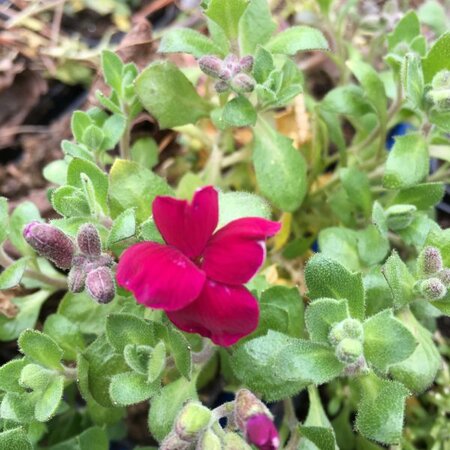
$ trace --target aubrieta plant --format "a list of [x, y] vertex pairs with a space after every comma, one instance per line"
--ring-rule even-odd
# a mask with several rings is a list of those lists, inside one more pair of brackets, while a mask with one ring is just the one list
[[[20, 355], [0, 367], [0, 449], [103, 450], [126, 434], [127, 407], [148, 401], [148, 434], [165, 450], [288, 450], [381, 449], [380, 445], [440, 449], [450, 437], [446, 417], [450, 409], [448, 359], [450, 352], [436, 324], [439, 316], [450, 315], [450, 231], [441, 229], [435, 220], [435, 206], [442, 200], [450, 174], [450, 34], [439, 19], [439, 5], [431, 1], [423, 19], [428, 31], [425, 38], [417, 12], [384, 12], [362, 19], [359, 2], [335, 5], [330, 1], [317, 1], [308, 14], [313, 27], [293, 25], [280, 32], [266, 0], [205, 0], [202, 6], [208, 34], [185, 28], [172, 28], [164, 33], [159, 46], [160, 59], [141, 71], [109, 50], [102, 53], [101, 66], [108, 91], [97, 93], [98, 106], [72, 114], [73, 141], [62, 141], [63, 158], [45, 167], [44, 176], [54, 185], [47, 194], [58, 217], [43, 221], [34, 203], [22, 203], [9, 214], [7, 199], [0, 198], [0, 297], [11, 304], [8, 315], [0, 315], [0, 341], [17, 341]], [[133, 138], [134, 121], [143, 111], [177, 136], [180, 151], [162, 167], [157, 143], [150, 137]], [[329, 63], [335, 83], [320, 100], [310, 90], [310, 81], [298, 64], [311, 51]], [[166, 54], [185, 53], [195, 57], [195, 67], [179, 68]], [[229, 393], [229, 402], [218, 403], [210, 384]], [[42, 305], [49, 299], [58, 306], [52, 314], [40, 315]], [[392, 130], [404, 124], [407, 131], [387, 145]], [[293, 1], [286, 16], [302, 16]]]

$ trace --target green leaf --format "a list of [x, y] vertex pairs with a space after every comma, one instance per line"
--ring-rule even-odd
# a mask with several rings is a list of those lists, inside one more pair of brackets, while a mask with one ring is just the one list
[[0, 433], [0, 448], [7, 450], [33, 450], [33, 446], [29, 440], [27, 434], [23, 428], [14, 428]]
[[8, 205], [8, 200], [4, 197], [0, 197], [0, 243], [1, 245], [8, 236], [9, 232], [9, 228]]
[[426, 210], [438, 204], [443, 198], [445, 191], [445, 187], [444, 183], [438, 182], [426, 183], [403, 189], [398, 192], [392, 201], [393, 204], [409, 204], [414, 205], [421, 210]]
[[414, 288], [415, 280], [409, 271], [407, 267], [400, 258], [397, 252], [394, 251], [385, 264], [383, 268], [383, 274], [387, 281], [391, 291], [395, 307], [400, 308], [410, 302], [414, 299]]
[[271, 126], [258, 124], [255, 130], [254, 138], [253, 159], [258, 185], [261, 191], [272, 203], [283, 211], [292, 212], [296, 210], [301, 204], [307, 191], [306, 168], [306, 163], [301, 153], [293, 147], [292, 140], [276, 132]]
[[145, 401], [154, 395], [159, 389], [159, 382], [151, 384], [147, 381], [147, 377], [135, 372], [128, 372], [124, 373], [118, 374], [112, 377], [109, 390], [111, 398], [114, 404], [125, 406], [127, 406]]
[[358, 246], [358, 250], [361, 260], [369, 267], [375, 264], [383, 262], [390, 250], [390, 245], [387, 236], [381, 233], [379, 229], [374, 225], [370, 225], [365, 229], [357, 232]]
[[352, 85], [338, 86], [327, 93], [320, 105], [320, 109], [342, 115], [353, 117], [360, 117], [370, 112], [373, 112], [373, 108], [364, 97], [364, 90], [359, 86], [351, 84]]
[[124, 357], [127, 364], [132, 370], [140, 374], [147, 376], [149, 360], [151, 356], [153, 348], [151, 346], [145, 345], [127, 344], [124, 349]]
[[22, 370], [25, 366], [27, 364], [24, 358], [20, 359], [15, 359], [8, 362], [4, 364], [0, 367], [0, 391], [11, 392], [23, 392], [23, 388], [20, 386], [19, 381], [20, 375]]
[[115, 90], [116, 90], [119, 95], [122, 93], [122, 79], [123, 67], [124, 65], [119, 56], [112, 52], [108, 50], [103, 50], [101, 57], [101, 64], [104, 77], [107, 84]]
[[199, 96], [197, 92], [186, 76], [172, 63], [167, 61], [163, 62], [156, 62], [152, 64], [141, 73], [136, 80], [136, 92], [146, 110], [150, 112], [158, 121], [161, 128], [170, 128], [196, 122], [200, 118], [208, 116], [210, 108], [209, 104]]
[[46, 450], [109, 450], [109, 441], [107, 431], [99, 427], [93, 427], [87, 429], [77, 436], [63, 442], [47, 448]]
[[205, 12], [206, 16], [208, 17], [220, 26], [225, 32], [229, 39], [237, 38], [240, 19], [247, 7], [249, 0], [229, 0], [225, 2], [221, 0], [210, 0], [207, 8]]
[[223, 119], [227, 125], [235, 127], [242, 127], [256, 124], [257, 115], [256, 111], [252, 104], [246, 97], [242, 96], [238, 96], [233, 99], [226, 104], [223, 110]]
[[424, 91], [424, 85], [423, 72], [420, 58], [417, 54], [411, 53], [407, 53], [402, 62], [401, 72], [402, 76], [402, 84], [406, 99], [407, 99], [414, 110], [419, 110], [423, 109]]
[[33, 202], [26, 201], [21, 203], [15, 208], [10, 217], [9, 230], [9, 238], [11, 242], [22, 255], [34, 255], [32, 248], [28, 245], [23, 236], [23, 228], [29, 223], [33, 221], [40, 221], [41, 219], [39, 211]]
[[161, 235], [154, 222], [153, 218], [149, 218], [141, 224], [139, 231], [139, 239], [146, 241], [152, 241], [161, 243], [165, 243]]
[[262, 84], [267, 80], [270, 74], [274, 69], [274, 62], [271, 54], [266, 50], [262, 47], [258, 47], [255, 57], [254, 61], [253, 70], [253, 74], [257, 82]]
[[426, 143], [424, 137], [418, 133], [410, 133], [406, 135], [397, 137], [387, 160], [383, 181], [384, 186], [389, 189], [396, 189], [414, 186], [422, 181], [427, 176], [429, 169], [429, 157]]
[[270, 329], [276, 331], [280, 332], [293, 337], [301, 337], [303, 332], [302, 328], [304, 308], [302, 299], [297, 288], [290, 288], [283, 286], [274, 286], [263, 291], [260, 300], [260, 321], [257, 331], [258, 335], [266, 334]]
[[168, 344], [170, 348], [170, 352], [174, 360], [176, 367], [182, 376], [189, 380], [191, 379], [192, 366], [191, 347], [188, 341], [181, 332], [173, 327], [167, 329], [168, 337]]
[[199, 58], [205, 55], [213, 55], [224, 56], [224, 51], [204, 35], [192, 29], [184, 28], [177, 28], [168, 31], [164, 34], [157, 52], [164, 53], [174, 53], [178, 52], [192, 54], [194, 57]]
[[251, 0], [239, 23], [239, 42], [242, 55], [243, 54], [254, 54], [258, 45], [264, 45], [270, 38], [276, 28], [267, 0]]
[[346, 168], [340, 169], [339, 174], [340, 177], [345, 190], [349, 198], [367, 217], [370, 215], [372, 207], [372, 197], [369, 180], [366, 174], [353, 167], [351, 168]]
[[390, 366], [405, 360], [413, 353], [417, 345], [417, 343], [410, 331], [403, 325], [401, 321], [394, 317], [390, 310], [385, 310], [367, 319], [363, 324], [364, 330], [364, 354], [369, 363], [382, 372], [386, 372]]
[[141, 138], [134, 142], [131, 148], [131, 159], [139, 164], [144, 167], [151, 169], [158, 164], [159, 156], [159, 150], [158, 146], [156, 142], [153, 138], [149, 137]]
[[450, 31], [441, 36], [433, 45], [428, 52], [422, 63], [425, 84], [430, 83], [435, 75], [440, 71], [445, 69], [450, 71]]
[[318, 342], [329, 343], [328, 336], [333, 325], [346, 319], [349, 317], [348, 304], [346, 300], [338, 300], [327, 298], [320, 298], [311, 302], [307, 308], [305, 314], [305, 323], [309, 334], [310, 340]]
[[409, 393], [407, 389], [399, 382], [382, 380], [372, 373], [359, 379], [362, 386], [362, 397], [358, 407], [356, 422], [356, 426], [360, 433], [367, 438], [386, 444], [398, 444], [402, 436], [402, 432], [404, 420], [404, 412], [405, 400]]
[[433, 341], [431, 333], [421, 325], [409, 310], [405, 309], [400, 312], [400, 319], [413, 335], [418, 342], [418, 345], [410, 357], [403, 361], [390, 367], [389, 371], [392, 376], [403, 384], [413, 392], [420, 393], [426, 390], [433, 382], [442, 363], [441, 357], [437, 348]]
[[158, 176], [151, 171], [131, 161], [116, 159], [110, 171], [110, 182], [109, 193], [111, 210], [113, 217], [116, 217], [122, 212], [130, 208], [136, 208], [136, 219], [141, 222], [148, 218], [151, 214], [151, 208], [154, 198], [159, 195], [171, 195], [173, 191], [168, 185], [164, 179]]
[[109, 342], [115, 349], [118, 353], [123, 353], [125, 346], [129, 344], [146, 345], [151, 345], [154, 341], [154, 335], [153, 330], [150, 324], [144, 320], [134, 315], [121, 313], [115, 313], [108, 316], [106, 323], [106, 335]]
[[273, 53], [280, 53], [293, 56], [299, 51], [328, 50], [329, 46], [327, 41], [322, 32], [317, 29], [306, 26], [294, 26], [274, 36], [265, 46], [267, 50]]
[[50, 296], [52, 292], [44, 290], [40, 290], [30, 295], [21, 297], [15, 297], [12, 301], [19, 309], [19, 313], [14, 318], [8, 319], [6, 316], [0, 315], [0, 341], [10, 341], [16, 339], [23, 330], [34, 327], [36, 322], [42, 305], [46, 299]]
[[130, 238], [136, 235], [136, 222], [135, 211], [133, 208], [129, 208], [118, 215], [114, 221], [109, 234], [107, 242], [107, 247], [109, 248], [113, 245], [117, 243]]
[[41, 394], [35, 406], [35, 419], [41, 422], [46, 422], [55, 415], [57, 409], [61, 402], [64, 388], [64, 376], [58, 376], [50, 380], [45, 390]]
[[72, 114], [71, 123], [71, 127], [72, 133], [78, 143], [83, 143], [83, 136], [86, 129], [94, 123], [91, 118], [86, 112], [82, 111], [76, 111]]
[[393, 51], [397, 45], [403, 42], [410, 43], [414, 38], [420, 34], [420, 25], [418, 17], [415, 11], [411, 10], [406, 13], [398, 22], [395, 27], [393, 31], [387, 35], [388, 47], [389, 51]]
[[101, 129], [95, 125], [91, 125], [87, 127], [83, 134], [83, 139], [82, 141], [86, 146], [89, 149], [96, 151], [101, 148], [105, 135]]
[[68, 165], [65, 160], [56, 160], [46, 165], [43, 170], [43, 175], [45, 179], [54, 184], [59, 185], [64, 185], [67, 181], [67, 169]]
[[76, 216], [83, 217], [90, 216], [91, 214], [90, 206], [82, 189], [76, 188], [72, 186], [65, 185], [58, 188], [52, 192], [51, 197], [52, 206], [60, 215], [67, 217], [72, 217]]
[[9, 289], [19, 284], [25, 272], [29, 259], [28, 257], [24, 257], [19, 259], [5, 269], [0, 274], [0, 290]]
[[334, 434], [332, 428], [327, 428], [315, 426], [305, 426], [299, 425], [298, 428], [300, 432], [301, 436], [305, 438], [313, 444], [313, 447], [306, 445], [301, 441], [300, 443], [299, 450], [335, 450], [336, 446]]
[[428, 246], [433, 246], [439, 249], [441, 253], [443, 259], [443, 263], [445, 267], [450, 267], [450, 229], [446, 229], [444, 230], [432, 230], [428, 235], [425, 244]]
[[188, 400], [197, 398], [195, 383], [189, 383], [185, 378], [180, 378], [175, 381], [163, 387], [159, 393], [152, 399], [148, 420], [151, 433], [158, 441], [162, 441], [172, 428], [175, 419], [183, 404]]
[[126, 125], [126, 121], [125, 117], [121, 114], [113, 114], [105, 121], [102, 127], [102, 131], [104, 135], [101, 148], [106, 150], [110, 150], [115, 148], [115, 146], [119, 143], [120, 139], [125, 131]]
[[51, 337], [60, 347], [64, 352], [63, 359], [71, 361], [76, 361], [78, 352], [84, 350], [85, 346], [85, 342], [78, 326], [61, 314], [53, 314], [48, 316], [45, 322], [43, 330], [45, 334]]
[[94, 155], [82, 144], [75, 144], [64, 139], [61, 143], [61, 147], [65, 155], [71, 156], [77, 158], [84, 159], [89, 161], [94, 162]]
[[364, 320], [365, 300], [364, 289], [361, 274], [357, 273], [353, 274], [340, 264], [332, 259], [326, 257], [320, 253], [315, 255], [309, 260], [305, 270], [305, 277], [308, 290], [308, 296], [312, 299], [320, 298], [322, 297], [348, 300], [349, 311], [352, 317], [360, 320]]
[[160, 341], [154, 348], [151, 353], [150, 358], [148, 364], [147, 376], [147, 380], [149, 383], [158, 382], [161, 376], [166, 364], [166, 348], [164, 342]]
[[61, 360], [63, 355], [63, 351], [52, 338], [36, 330], [26, 330], [19, 336], [18, 344], [21, 352], [31, 359], [41, 364], [45, 367], [52, 368], [57, 370], [61, 370]]

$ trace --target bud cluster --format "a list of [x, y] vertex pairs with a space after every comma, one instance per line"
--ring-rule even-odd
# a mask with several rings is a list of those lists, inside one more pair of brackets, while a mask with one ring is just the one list
[[68, 278], [68, 287], [71, 292], [79, 293], [85, 289], [92, 298], [100, 303], [108, 303], [115, 297], [115, 287], [114, 278], [110, 268], [114, 265], [114, 260], [110, 255], [102, 253], [101, 241], [97, 230], [93, 224], [86, 224], [80, 227], [76, 240], [77, 244], [68, 236], [58, 228], [52, 225], [38, 222], [32, 222], [25, 227], [23, 234], [26, 241], [39, 254], [52, 262], [58, 267], [64, 270], [70, 270]]
[[431, 86], [432, 87], [430, 91], [428, 91], [427, 96], [435, 108], [439, 111], [450, 111], [450, 70], [442, 70], [435, 75], [432, 81]]
[[364, 331], [361, 322], [355, 319], [348, 318], [333, 325], [329, 333], [328, 339], [330, 344], [334, 346], [336, 358], [345, 365], [344, 373], [349, 376], [353, 376], [359, 374], [367, 369], [367, 365], [364, 356], [364, 350], [363, 346], [364, 338]]
[[443, 261], [439, 249], [429, 246], [423, 249], [418, 258], [417, 267], [417, 273], [420, 278], [416, 285], [420, 295], [421, 295], [426, 299], [431, 301], [435, 300], [439, 300], [445, 297], [450, 287], [450, 268], [443, 268]]
[[198, 60], [200, 69], [206, 74], [219, 80], [215, 85], [215, 89], [219, 93], [225, 92], [231, 89], [238, 93], [246, 93], [254, 91], [256, 82], [250, 74], [253, 67], [253, 57], [249, 55], [239, 59], [235, 54], [230, 54], [223, 60], [215, 56], [210, 55], [204, 56]]

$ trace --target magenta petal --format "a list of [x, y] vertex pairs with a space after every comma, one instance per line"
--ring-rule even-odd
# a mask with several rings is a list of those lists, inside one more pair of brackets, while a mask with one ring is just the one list
[[119, 285], [133, 292], [138, 302], [152, 308], [162, 309], [166, 311], [171, 311], [183, 308], [197, 298], [203, 287], [205, 280], [205, 274], [177, 249], [162, 244], [151, 242], [142, 242], [129, 247], [122, 255], [118, 263], [116, 279]]
[[218, 220], [218, 193], [211, 185], [198, 190], [194, 195], [191, 204], [185, 200], [179, 200], [172, 197], [160, 196], [155, 199], [152, 207], [154, 220], [157, 227], [167, 244], [174, 246], [184, 253], [187, 257], [196, 258], [201, 254], [208, 240], [211, 236], [217, 226]]
[[281, 227], [280, 223], [260, 218], [243, 218], [231, 222], [216, 232], [209, 241], [203, 253], [203, 258], [202, 268], [206, 273], [208, 277], [226, 284], [243, 284], [249, 281], [256, 273], [264, 262], [265, 256], [265, 239], [277, 233]]
[[270, 418], [264, 414], [258, 414], [249, 418], [246, 424], [246, 437], [248, 442], [256, 446], [260, 450], [277, 450], [279, 446], [279, 437], [277, 429]]
[[211, 338], [215, 344], [223, 346], [230, 346], [256, 329], [259, 317], [259, 307], [257, 301], [245, 287], [225, 285], [207, 279], [202, 292], [196, 300], [185, 308], [167, 314], [170, 320], [181, 330], [193, 333], [198, 333], [203, 336]]

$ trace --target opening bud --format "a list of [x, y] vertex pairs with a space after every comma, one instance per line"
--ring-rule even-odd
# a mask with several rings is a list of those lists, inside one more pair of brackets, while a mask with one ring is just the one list
[[218, 78], [223, 68], [223, 64], [222, 60], [215, 56], [209, 55], [201, 57], [198, 61], [200, 69], [206, 74], [214, 78]]
[[225, 450], [251, 450], [251, 447], [236, 433], [231, 432], [227, 432], [222, 439], [222, 449]]
[[187, 450], [191, 448], [192, 446], [190, 442], [187, 442], [181, 439], [176, 433], [172, 432], [171, 431], [166, 437], [161, 444], [159, 448], [161, 450]]
[[35, 221], [28, 224], [23, 231], [23, 235], [26, 241], [37, 253], [51, 261], [58, 267], [65, 270], [70, 269], [74, 252], [74, 245], [71, 239], [59, 229], [51, 225]]
[[447, 289], [443, 282], [438, 278], [433, 277], [428, 279], [421, 282], [419, 288], [420, 292], [426, 299], [431, 301], [436, 300], [442, 299], [447, 293]]
[[338, 360], [346, 365], [350, 364], [354, 364], [363, 354], [363, 346], [360, 340], [348, 338], [344, 338], [336, 347], [335, 353]]
[[86, 287], [87, 291], [92, 298], [98, 302], [103, 304], [108, 303], [114, 299], [115, 293], [115, 285], [114, 281], [113, 276], [110, 269], [106, 267], [100, 267], [93, 270], [88, 273], [86, 279]]
[[189, 402], [183, 407], [176, 420], [174, 430], [181, 439], [191, 442], [195, 440], [199, 435], [208, 426], [211, 419], [211, 411], [198, 402]]
[[196, 448], [196, 450], [221, 450], [222, 448], [221, 442], [219, 438], [214, 432], [210, 430], [206, 430], [201, 437], [198, 442]]
[[78, 246], [81, 252], [87, 256], [91, 256], [92, 257], [96, 256], [100, 256], [102, 250], [100, 237], [98, 232], [94, 225], [90, 224], [85, 224], [80, 227], [77, 236], [77, 240]]
[[362, 343], [364, 339], [364, 331], [361, 322], [355, 319], [349, 318], [334, 325], [331, 329], [328, 338], [330, 343], [334, 346], [338, 345], [341, 341], [347, 338], [357, 340]]
[[420, 254], [418, 258], [417, 266], [419, 276], [427, 276], [432, 275], [442, 270], [443, 266], [442, 256], [440, 252], [437, 248], [429, 246], [424, 248]]
[[245, 73], [239, 73], [233, 78], [231, 83], [233, 88], [238, 92], [241, 93], [246, 93], [251, 92], [254, 90], [255, 86], [255, 81], [252, 77]]
[[247, 72], [251, 72], [253, 67], [254, 61], [254, 60], [253, 56], [249, 55], [242, 57], [239, 64], [242, 71]]
[[236, 393], [235, 404], [235, 408], [234, 415], [236, 422], [237, 426], [243, 431], [245, 431], [247, 422], [249, 418], [255, 415], [265, 414], [271, 420], [272, 416], [270, 412], [263, 402], [260, 401], [253, 393], [246, 389], [241, 389]]
[[438, 277], [447, 288], [449, 288], [450, 286], [450, 269], [447, 268], [442, 270], [437, 274]]
[[259, 414], [252, 417], [247, 421], [245, 435], [248, 442], [261, 450], [277, 450], [280, 443], [278, 432], [275, 426], [270, 418], [264, 414]]
[[386, 210], [387, 225], [391, 230], [395, 231], [403, 229], [407, 227], [411, 224], [414, 219], [414, 214], [417, 210], [416, 205], [409, 205], [405, 204], [403, 205], [394, 205], [390, 207]]
[[74, 265], [71, 269], [68, 276], [68, 290], [74, 293], [79, 293], [83, 291], [85, 287], [86, 274], [82, 267], [78, 265]]

